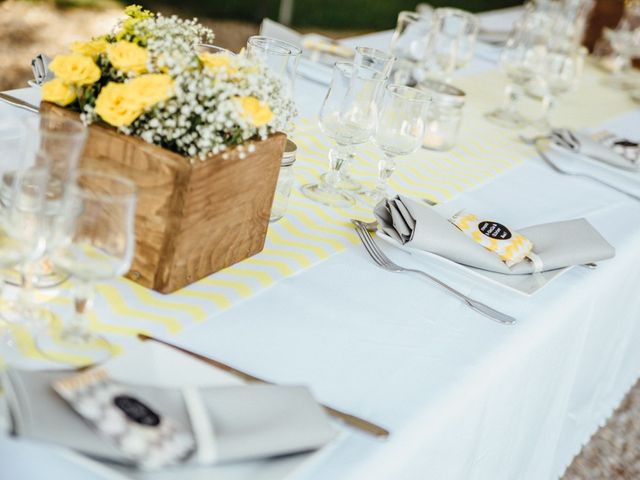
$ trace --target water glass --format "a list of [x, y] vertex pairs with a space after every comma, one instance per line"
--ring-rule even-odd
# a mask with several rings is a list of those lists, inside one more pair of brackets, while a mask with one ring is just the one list
[[430, 98], [428, 94], [415, 88], [396, 84], [390, 84], [386, 86], [379, 110], [378, 121], [374, 137], [374, 142], [383, 153], [383, 157], [378, 164], [378, 181], [375, 189], [364, 194], [375, 203], [387, 197], [387, 182], [395, 170], [395, 157], [408, 155], [418, 149], [422, 142], [424, 133], [424, 113]]
[[[65, 322], [59, 337], [55, 339], [69, 349], [78, 348], [94, 362], [102, 361], [110, 356], [112, 350], [107, 340], [89, 329], [87, 316], [94, 302], [96, 283], [105, 282], [126, 273], [131, 265], [135, 248], [134, 219], [136, 200], [136, 187], [131, 181], [114, 175], [87, 171], [80, 171], [65, 197], [64, 213], [57, 218], [51, 236], [51, 257], [56, 267], [72, 276], [74, 283], [73, 290], [75, 315]], [[47, 345], [53, 338], [41, 335], [37, 340], [42, 351], [53, 351], [57, 346]]]
[[335, 65], [331, 84], [320, 111], [319, 122], [322, 131], [336, 143], [336, 147], [331, 149], [329, 156], [329, 170], [320, 183], [308, 184], [302, 187], [303, 194], [313, 200], [326, 205], [345, 208], [353, 205], [356, 199], [348, 192], [340, 187], [341, 173], [344, 165], [352, 155], [351, 147], [367, 142], [375, 129], [377, 114], [377, 104], [378, 90], [383, 78], [379, 72], [371, 68], [342, 62]]
[[293, 98], [295, 83], [296, 73], [302, 50], [294, 45], [284, 41], [269, 37], [256, 35], [249, 38], [247, 44], [247, 54], [248, 58], [261, 62], [273, 73], [281, 80], [289, 95]]
[[396, 59], [392, 73], [392, 79], [394, 83], [407, 84], [415, 83], [424, 80], [426, 76], [427, 62], [430, 53], [435, 23], [435, 19], [432, 10], [422, 14], [410, 11], [401, 11], [398, 16], [397, 24], [390, 45], [390, 50]]
[[450, 83], [454, 72], [468, 64], [473, 59], [479, 28], [479, 21], [476, 16], [463, 10], [452, 8], [439, 8], [435, 10], [436, 22], [433, 43], [433, 53], [436, 64], [445, 82]]

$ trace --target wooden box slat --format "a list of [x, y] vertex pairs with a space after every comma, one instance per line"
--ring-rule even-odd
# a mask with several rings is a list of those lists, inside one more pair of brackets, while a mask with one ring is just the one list
[[[109, 127], [95, 124], [89, 127], [89, 137], [79, 167], [117, 174], [130, 179], [138, 185], [138, 204], [136, 212], [136, 253], [131, 269], [127, 276], [141, 285], [165, 293], [169, 293], [233, 264], [258, 253], [263, 249], [273, 197], [286, 137], [280, 133], [254, 143], [256, 149], [241, 160], [233, 155], [225, 161], [220, 154], [191, 164], [187, 158], [143, 141], [139, 138], [126, 136]], [[77, 118], [77, 113], [43, 102], [40, 111]]]

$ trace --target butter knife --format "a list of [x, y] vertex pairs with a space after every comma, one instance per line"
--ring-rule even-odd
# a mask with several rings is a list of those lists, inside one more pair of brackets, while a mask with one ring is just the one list
[[[139, 333], [137, 337], [143, 341], [153, 341], [172, 348], [195, 358], [215, 367], [225, 371], [246, 382], [274, 384], [237, 369], [212, 358], [197, 353], [166, 341], [145, 334]], [[321, 405], [327, 413], [335, 418], [352, 427], [379, 438], [386, 438], [390, 435], [389, 431], [368, 421], [325, 405]]]
[[23, 100], [5, 93], [0, 93], [0, 100], [1, 100], [13, 106], [35, 113], [39, 113], [39, 108], [36, 106]]

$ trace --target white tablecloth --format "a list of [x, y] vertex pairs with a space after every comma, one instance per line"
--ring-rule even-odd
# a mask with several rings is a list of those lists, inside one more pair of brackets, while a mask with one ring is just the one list
[[[386, 443], [349, 431], [294, 476], [299, 480], [354, 479], [541, 480], [558, 478], [579, 449], [616, 406], [640, 373], [640, 297], [640, 204], [587, 180], [557, 176], [533, 157], [489, 183], [457, 197], [453, 202], [471, 209], [476, 204], [513, 227], [585, 216], [616, 248], [617, 256], [592, 270], [576, 266], [530, 299], [433, 268], [432, 273], [443, 276], [462, 291], [518, 317], [515, 327], [503, 327], [465, 308], [462, 304], [416, 277], [391, 274], [376, 268], [359, 245], [350, 248], [179, 335], [177, 342], [275, 382], [308, 384], [320, 401], [388, 427], [393, 433]], [[104, 478], [104, 473], [70, 461], [53, 449], [2, 439], [0, 443], [0, 478]], [[639, 137], [640, 112], [636, 111], [607, 123], [606, 127], [622, 135]], [[311, 112], [321, 99], [322, 87], [300, 82], [303, 110]], [[423, 260], [386, 248], [398, 262], [418, 264]], [[355, 41], [377, 45], [389, 38], [384, 32]], [[492, 64], [480, 59], [469, 68], [476, 72]]]

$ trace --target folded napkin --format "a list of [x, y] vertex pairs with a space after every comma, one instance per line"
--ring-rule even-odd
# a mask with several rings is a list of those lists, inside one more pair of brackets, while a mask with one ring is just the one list
[[398, 196], [391, 199], [384, 200], [377, 204], [374, 211], [380, 230], [399, 244], [433, 253], [458, 263], [494, 272], [508, 274], [524, 274], [557, 269], [573, 265], [595, 262], [613, 257], [616, 250], [584, 219], [579, 219], [540, 225], [519, 229], [518, 232], [533, 243], [533, 251], [538, 258], [535, 267], [532, 262], [523, 261], [510, 268], [498, 256], [470, 238], [440, 214], [433, 208], [406, 197]]
[[39, 53], [31, 62], [35, 83], [39, 86], [49, 80], [54, 78], [53, 73], [48, 70], [48, 66], [51, 61], [51, 59], [45, 55]]
[[605, 139], [599, 140], [587, 134], [576, 132], [566, 129], [553, 129], [551, 135], [551, 139], [554, 144], [571, 150], [576, 153], [584, 155], [596, 160], [606, 163], [615, 167], [632, 171], [640, 171], [640, 158], [637, 156], [627, 156], [627, 151], [623, 145], [635, 143], [630, 141], [614, 137], [609, 137]]
[[[186, 465], [214, 463], [262, 458], [316, 449], [328, 443], [334, 437], [334, 431], [325, 413], [304, 387], [254, 384], [243, 386], [216, 387], [197, 390], [205, 408], [196, 417], [185, 401], [188, 395], [181, 389], [126, 385], [127, 389], [135, 393], [135, 397], [178, 424], [190, 428], [206, 424], [206, 430], [213, 432], [212, 442], [207, 442], [207, 455], [202, 455], [206, 442], [198, 442], [197, 451], [186, 461]], [[127, 465], [132, 464], [114, 444], [91, 427], [51, 387], [52, 383], [77, 375], [58, 371], [29, 371], [10, 369], [4, 375], [3, 382], [11, 415], [13, 435], [67, 447], [95, 458]], [[192, 428], [196, 441], [202, 436], [202, 427], [198, 436]]]

